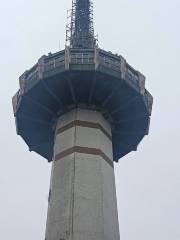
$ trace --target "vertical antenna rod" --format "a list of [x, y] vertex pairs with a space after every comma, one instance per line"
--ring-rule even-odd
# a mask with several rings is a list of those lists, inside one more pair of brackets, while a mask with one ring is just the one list
[[69, 39], [68, 39], [70, 43], [70, 47], [75, 48], [94, 48], [95, 44], [94, 32], [93, 21], [93, 5], [91, 0], [72, 0], [72, 8], [70, 29]]

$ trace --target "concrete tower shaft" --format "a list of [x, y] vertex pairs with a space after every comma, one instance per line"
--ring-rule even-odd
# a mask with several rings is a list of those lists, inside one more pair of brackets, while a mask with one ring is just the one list
[[119, 240], [119, 235], [115, 186], [112, 149], [111, 125], [96, 111], [89, 110], [75, 109], [59, 118], [56, 130], [55, 138], [54, 155], [50, 188], [48, 215], [46, 235], [46, 240], [65, 240], [69, 239], [74, 240]]

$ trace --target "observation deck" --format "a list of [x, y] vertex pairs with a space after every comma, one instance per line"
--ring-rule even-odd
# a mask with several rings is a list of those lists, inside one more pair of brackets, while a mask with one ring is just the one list
[[49, 162], [53, 160], [54, 133], [56, 126], [57, 119], [65, 113], [75, 108], [81, 108], [95, 110], [99, 111], [111, 125], [112, 130], [113, 160], [116, 161], [130, 152], [137, 150], [138, 145], [144, 136], [148, 134], [149, 130], [150, 117], [152, 108], [153, 99], [151, 95], [145, 88], [145, 78], [140, 72], [133, 69], [122, 56], [116, 55], [98, 48], [90, 49], [70, 48], [67, 46], [65, 50], [46, 56], [42, 56], [36, 64], [19, 78], [20, 88], [13, 98], [13, 105], [16, 122], [17, 133], [22, 137], [29, 147], [30, 151], [34, 151], [46, 158]]

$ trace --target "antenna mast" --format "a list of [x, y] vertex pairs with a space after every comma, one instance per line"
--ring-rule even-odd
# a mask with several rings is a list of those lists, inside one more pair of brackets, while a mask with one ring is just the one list
[[94, 27], [93, 24], [93, 4], [91, 0], [72, 0], [72, 6], [71, 15], [69, 16], [71, 20], [69, 24], [67, 24], [66, 35], [66, 41], [70, 46], [72, 48], [82, 48], [86, 49], [95, 47]]

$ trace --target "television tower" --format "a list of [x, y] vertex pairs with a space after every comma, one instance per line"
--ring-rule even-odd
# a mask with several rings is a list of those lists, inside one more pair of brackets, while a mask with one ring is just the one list
[[52, 172], [50, 184], [49, 199], [46, 233], [45, 240], [119, 240], [119, 232], [114, 173], [114, 163], [131, 151], [136, 151], [138, 145], [144, 136], [148, 134], [153, 98], [145, 88], [145, 76], [130, 66], [122, 56], [113, 54], [99, 48], [94, 37], [93, 18], [93, 6], [91, 0], [72, 0], [71, 22], [67, 25], [66, 38], [67, 42], [65, 50], [52, 54], [42, 56], [34, 66], [20, 77], [20, 89], [13, 98], [13, 104], [17, 133], [24, 139], [30, 150], [39, 154], [52, 163]]

